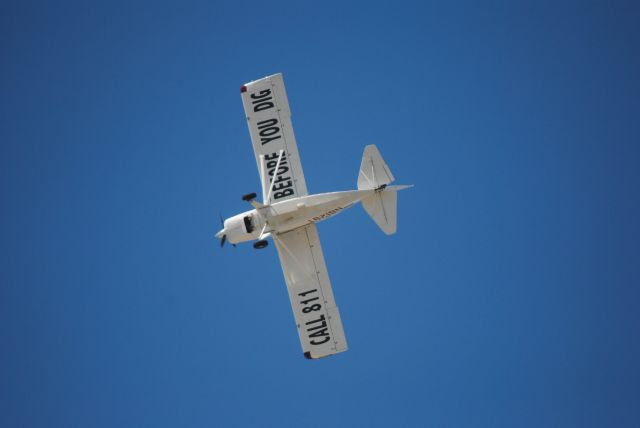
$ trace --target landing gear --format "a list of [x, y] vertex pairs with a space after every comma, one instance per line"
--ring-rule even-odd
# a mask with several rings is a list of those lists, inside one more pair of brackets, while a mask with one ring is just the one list
[[266, 240], [259, 240], [253, 244], [253, 247], [256, 249], [262, 249], [268, 246], [268, 241]]
[[256, 198], [257, 197], [256, 193], [249, 193], [251, 194], [247, 194], [242, 197], [243, 200], [249, 202]]

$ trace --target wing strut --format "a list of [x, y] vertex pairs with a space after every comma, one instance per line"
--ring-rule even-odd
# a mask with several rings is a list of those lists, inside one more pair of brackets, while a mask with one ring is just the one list
[[[277, 163], [274, 171], [273, 178], [271, 181], [271, 184], [266, 198], [264, 202], [265, 206], [271, 204], [269, 203], [273, 188], [276, 180], [275, 179], [278, 172], [281, 161], [284, 154], [284, 150], [280, 149], [279, 155]], [[262, 168], [264, 173], [266, 173], [263, 166]]]

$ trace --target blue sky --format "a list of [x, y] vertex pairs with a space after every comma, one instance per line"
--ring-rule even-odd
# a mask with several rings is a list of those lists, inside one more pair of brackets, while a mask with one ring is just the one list
[[[636, 427], [640, 424], [639, 255], [638, 139], [640, 104], [639, 6], [633, 2], [352, 2], [124, 2], [4, 2], [0, 10], [0, 427], [164, 427], [241, 426]], [[239, 93], [240, 84], [277, 72], [284, 72], [300, 154], [310, 192], [354, 189], [363, 146], [376, 143], [399, 182], [417, 186], [399, 195], [399, 231], [385, 237], [359, 206], [321, 224], [318, 229], [350, 348], [347, 353], [315, 362], [303, 359], [274, 245], [259, 253], [248, 245], [220, 249], [213, 235], [219, 228], [218, 212], [228, 217], [247, 208], [239, 197], [260, 187]]]

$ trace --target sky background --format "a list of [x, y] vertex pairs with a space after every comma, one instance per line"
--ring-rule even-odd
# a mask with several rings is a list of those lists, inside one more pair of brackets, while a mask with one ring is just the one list
[[[640, 427], [640, 197], [638, 176], [640, 121], [640, 8], [637, 2], [305, 2], [4, 2], [0, 6], [0, 427], [232, 427], [237, 426]], [[319, 225], [320, 238], [350, 348], [346, 353], [313, 362], [303, 358], [275, 247], [258, 252], [248, 244], [220, 249], [214, 235], [220, 228], [218, 213], [228, 217], [249, 208], [240, 198], [260, 186], [239, 92], [240, 84], [278, 72], [284, 72], [298, 145], [310, 193], [354, 189], [364, 145], [376, 144], [400, 184], [416, 184], [399, 195], [398, 233], [388, 238], [358, 206]]]

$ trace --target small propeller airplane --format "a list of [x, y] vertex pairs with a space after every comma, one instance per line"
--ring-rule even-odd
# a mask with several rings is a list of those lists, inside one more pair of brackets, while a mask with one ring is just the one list
[[226, 219], [221, 230], [216, 235], [222, 247], [226, 241], [235, 244], [254, 240], [254, 249], [267, 248], [269, 236], [273, 239], [281, 262], [304, 356], [311, 360], [346, 351], [347, 345], [338, 308], [335, 302], [317, 230], [316, 223], [331, 217], [360, 202], [378, 226], [388, 235], [396, 232], [397, 191], [410, 187], [410, 185], [389, 185], [395, 179], [374, 144], [365, 147], [357, 182], [357, 190], [325, 193], [312, 195], [308, 194], [291, 122], [291, 115], [282, 75], [280, 73], [241, 85], [241, 95], [262, 185], [262, 202], [258, 202], [255, 192], [241, 198], [251, 204], [253, 209]]

